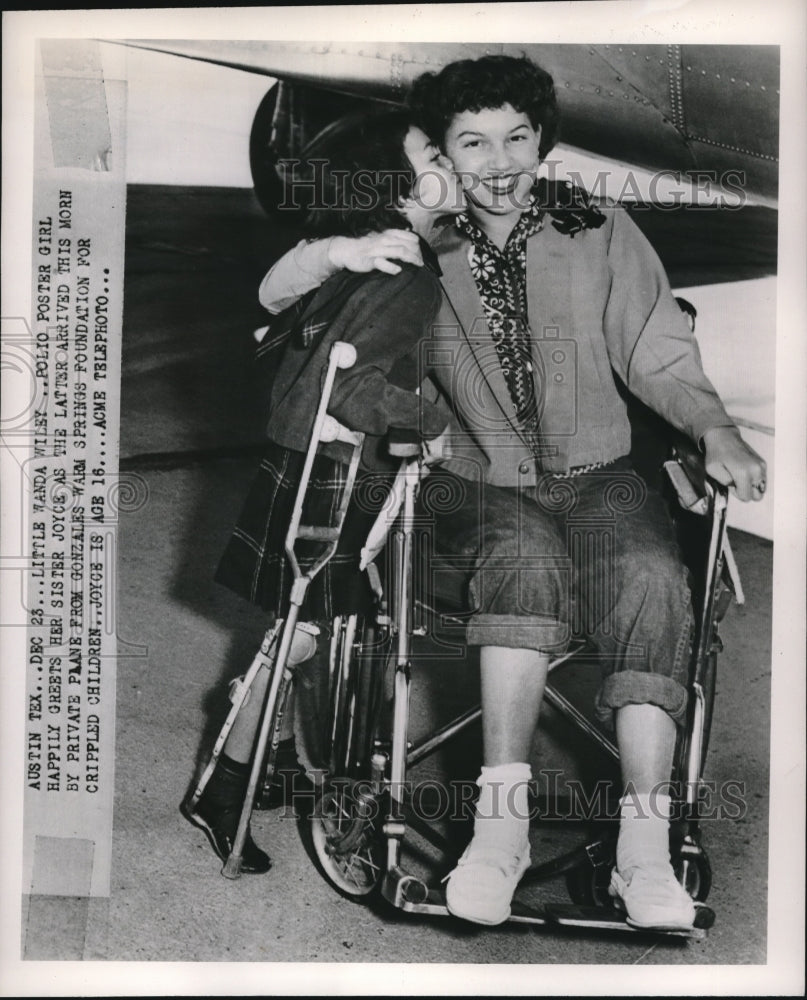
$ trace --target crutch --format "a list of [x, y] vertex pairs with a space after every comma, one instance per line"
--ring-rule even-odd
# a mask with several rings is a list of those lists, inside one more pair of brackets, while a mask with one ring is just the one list
[[[280, 630], [279, 645], [266, 695], [246, 793], [232, 850], [221, 873], [232, 880], [240, 876], [243, 849], [270, 732], [300, 609], [311, 581], [332, 557], [336, 550], [356, 477], [364, 438], [362, 433], [349, 430], [326, 414], [337, 369], [351, 368], [356, 360], [356, 349], [346, 342], [336, 342], [331, 348], [320, 399], [285, 542], [285, 551], [293, 573], [289, 612], [284, 622], [277, 625]], [[301, 525], [302, 509], [318, 444], [337, 440], [352, 447], [345, 483], [333, 526]], [[301, 570], [294, 548], [298, 540], [325, 542], [322, 553], [304, 574]]]

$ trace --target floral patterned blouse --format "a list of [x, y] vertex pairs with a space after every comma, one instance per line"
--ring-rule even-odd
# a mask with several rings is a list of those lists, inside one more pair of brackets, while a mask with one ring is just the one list
[[471, 240], [470, 264], [505, 381], [512, 399], [518, 421], [537, 454], [541, 451], [538, 431], [540, 415], [533, 371], [532, 348], [527, 307], [526, 268], [526, 247], [528, 238], [544, 227], [544, 211], [534, 196], [511, 232], [503, 249], [499, 249], [466, 213], [456, 218], [457, 228]]

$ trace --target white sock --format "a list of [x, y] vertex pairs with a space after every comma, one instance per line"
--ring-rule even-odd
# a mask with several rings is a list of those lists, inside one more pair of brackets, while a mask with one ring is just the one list
[[670, 866], [669, 841], [669, 821], [671, 802], [669, 795], [657, 793], [634, 793], [620, 799], [620, 827], [616, 855], [617, 869], [623, 878], [630, 869], [639, 867], [644, 869]]
[[532, 778], [530, 764], [516, 762], [492, 767], [482, 767], [482, 772], [477, 782], [480, 788], [480, 795], [476, 807], [472, 847], [492, 847], [520, 853], [529, 843], [529, 824], [528, 783]]

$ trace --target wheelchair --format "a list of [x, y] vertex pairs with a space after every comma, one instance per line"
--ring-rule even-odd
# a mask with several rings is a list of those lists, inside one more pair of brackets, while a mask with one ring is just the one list
[[[346, 615], [330, 622], [327, 661], [327, 694], [321, 738], [323, 763], [315, 805], [307, 817], [309, 841], [320, 872], [344, 896], [362, 903], [380, 896], [398, 910], [423, 915], [448, 915], [443, 891], [431, 879], [404, 867], [403, 842], [411, 830], [449, 859], [448, 871], [461, 851], [412, 808], [411, 775], [418, 765], [476, 723], [482, 709], [472, 708], [414, 742], [409, 736], [414, 643], [446, 626], [461, 627], [462, 618], [419, 593], [417, 564], [420, 546], [416, 525], [416, 500], [424, 469], [419, 455], [404, 454], [387, 503], [379, 515], [362, 552], [361, 570], [367, 573], [378, 604], [374, 616]], [[712, 877], [699, 826], [703, 795], [703, 779], [714, 701], [717, 657], [722, 648], [717, 628], [732, 599], [745, 600], [725, 530], [728, 490], [706, 477], [697, 452], [679, 445], [664, 466], [677, 496], [680, 516], [694, 532], [702, 576], [692, 581], [695, 623], [690, 660], [688, 718], [678, 737], [672, 787], [683, 790], [671, 825], [670, 850], [677, 877], [696, 903], [696, 920], [692, 929], [650, 931], [633, 928], [607, 897], [607, 888], [615, 857], [616, 825], [612, 820], [571, 851], [528, 868], [515, 895], [509, 922], [556, 928], [569, 927], [703, 939], [715, 920], [706, 902]], [[336, 371], [356, 362], [352, 346], [338, 342], [332, 349], [286, 543], [294, 578], [287, 617], [270, 627], [247, 674], [234, 685], [231, 709], [191, 801], [199, 798], [211, 774], [233, 722], [259, 670], [267, 669], [270, 677], [253, 755], [250, 777], [232, 853], [221, 871], [227, 878], [239, 878], [242, 851], [255, 798], [271, 783], [281, 727], [296, 669], [287, 663], [307, 585], [334, 554], [357, 473], [364, 436], [341, 426], [326, 412]], [[348, 446], [351, 455], [342, 500], [330, 525], [301, 524], [303, 501], [315, 454], [322, 443], [336, 440]], [[556, 686], [553, 672], [586, 652], [583, 639], [551, 664], [544, 700], [612, 761], [618, 761], [617, 747]], [[563, 877], [572, 902], [532, 904], [522, 899], [525, 887]], [[303, 573], [294, 548], [300, 539], [321, 544], [316, 558]]]

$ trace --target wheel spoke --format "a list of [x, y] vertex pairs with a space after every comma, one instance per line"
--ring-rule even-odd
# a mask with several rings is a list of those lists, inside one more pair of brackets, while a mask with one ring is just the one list
[[325, 875], [343, 892], [358, 899], [368, 896], [379, 882], [383, 872], [379, 852], [381, 848], [381, 835], [370, 820], [357, 815], [357, 805], [348, 788], [339, 786], [324, 795], [317, 816], [313, 818], [312, 832], [315, 849]]

